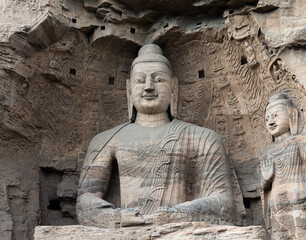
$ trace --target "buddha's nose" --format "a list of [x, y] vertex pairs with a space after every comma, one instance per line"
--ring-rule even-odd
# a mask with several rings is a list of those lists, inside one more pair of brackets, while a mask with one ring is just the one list
[[146, 80], [145, 86], [144, 90], [147, 92], [151, 92], [155, 90], [154, 83], [153, 84], [153, 79], [150, 77], [149, 76]]
[[275, 124], [274, 119], [270, 119], [268, 122], [269, 125], [272, 126]]

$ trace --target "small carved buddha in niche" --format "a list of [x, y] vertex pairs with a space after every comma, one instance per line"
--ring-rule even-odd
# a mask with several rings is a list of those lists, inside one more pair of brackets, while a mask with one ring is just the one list
[[298, 111], [294, 106], [291, 100], [289, 100], [283, 91], [272, 96], [267, 104], [265, 116], [267, 130], [272, 136], [273, 142], [265, 152], [261, 164], [261, 185], [264, 192], [264, 211], [267, 222], [267, 226], [271, 233], [272, 239], [305, 239], [298, 236], [306, 236], [306, 161], [305, 157], [306, 149], [306, 139], [304, 135], [297, 135], [298, 119]]
[[233, 223], [244, 214], [244, 208], [238, 182], [227, 158], [225, 150], [220, 136], [211, 130], [181, 121], [175, 118], [177, 114], [178, 90], [178, 81], [172, 75], [170, 63], [164, 56], [160, 47], [154, 44], [148, 44], [141, 48], [137, 57], [132, 64], [131, 71], [131, 79], [127, 80], [127, 93], [130, 122], [95, 136], [91, 142], [84, 163], [80, 178], [78, 195], [77, 210], [78, 219], [81, 224], [102, 227], [113, 227], [184, 221], [212, 221], [216, 223]]

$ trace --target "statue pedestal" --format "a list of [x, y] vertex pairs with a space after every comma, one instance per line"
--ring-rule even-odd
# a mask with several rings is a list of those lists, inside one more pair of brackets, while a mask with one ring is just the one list
[[260, 239], [265, 240], [266, 238], [265, 230], [260, 226], [254, 226], [242, 227], [222, 225], [211, 225], [204, 222], [184, 222], [180, 223], [172, 223], [159, 226], [149, 226], [131, 227], [116, 229], [104, 229], [79, 225], [61, 226], [39, 226], [35, 228], [34, 240], [86, 240], [111, 240], [130, 239], [137, 240], [166, 239], [180, 240], [184, 239], [195, 240], [203, 239], [207, 240], [224, 239], [232, 240], [233, 239], [256, 240]]

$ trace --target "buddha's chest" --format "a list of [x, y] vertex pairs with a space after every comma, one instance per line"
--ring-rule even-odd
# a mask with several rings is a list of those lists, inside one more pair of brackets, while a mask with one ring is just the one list
[[129, 129], [125, 132], [121, 133], [115, 137], [111, 144], [113, 149], [115, 159], [117, 160], [119, 168], [127, 167], [132, 164], [136, 163], [140, 165], [147, 163], [149, 164], [156, 159], [159, 159], [165, 156], [163, 152], [163, 140], [165, 136], [164, 132], [159, 129], [153, 129], [149, 128], [145, 129], [132, 126], [134, 128]]
[[294, 182], [295, 177], [298, 173], [300, 170], [300, 156], [299, 151], [298, 144], [291, 144], [284, 146], [275, 148], [270, 151], [267, 157], [272, 159], [273, 160], [274, 170], [274, 187], [283, 187], [284, 184], [288, 184], [292, 182]]
[[272, 159], [275, 165], [281, 165], [285, 164], [287, 165], [291, 163], [292, 164], [293, 164], [293, 160], [298, 157], [299, 153], [298, 146], [297, 144], [290, 144], [292, 145], [288, 145], [282, 146], [282, 145], [274, 147], [275, 148], [270, 149], [270, 150], [267, 155], [268, 158]]
[[160, 144], [142, 143], [136, 142], [132, 146], [122, 145], [117, 146], [115, 157], [117, 161], [118, 165], [119, 173], [121, 176], [125, 176], [145, 178], [150, 175], [151, 178], [158, 174], [164, 175], [168, 170], [171, 160], [171, 153], [163, 151]]

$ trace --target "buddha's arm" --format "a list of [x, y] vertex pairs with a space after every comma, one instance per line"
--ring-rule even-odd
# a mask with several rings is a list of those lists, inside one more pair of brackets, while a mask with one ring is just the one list
[[112, 158], [109, 149], [104, 148], [94, 160], [93, 162], [83, 167], [80, 179], [78, 194], [80, 196], [86, 193], [90, 193], [103, 199], [105, 197], [109, 184], [110, 179]]
[[[301, 136], [302, 140], [300, 141], [299, 148], [299, 155], [301, 159], [300, 158], [301, 163], [300, 163], [302, 168], [301, 173], [302, 177], [301, 175], [301, 180], [305, 185], [306, 183], [306, 136], [304, 135]], [[306, 188], [306, 185], [305, 186]]]
[[[109, 227], [103, 218], [103, 215], [108, 214], [116, 214], [112, 204], [104, 200], [106, 193], [108, 189], [110, 179], [112, 162], [112, 155], [110, 150], [106, 145], [102, 150], [93, 160], [92, 162], [88, 163], [88, 159], [85, 159], [85, 161], [81, 175], [80, 180], [77, 203], [77, 214], [79, 222], [84, 225], [90, 225], [94, 226]], [[90, 156], [90, 152], [87, 156]]]
[[193, 201], [191, 201], [176, 205], [174, 208], [178, 209], [179, 212], [190, 212], [209, 213], [228, 212], [233, 210], [233, 202], [232, 185], [230, 179], [230, 167], [221, 138], [215, 132], [210, 132], [208, 137], [204, 137], [200, 142], [198, 152], [199, 160], [198, 158], [197, 174], [199, 178], [195, 181], [199, 181], [200, 189], [199, 193]]

